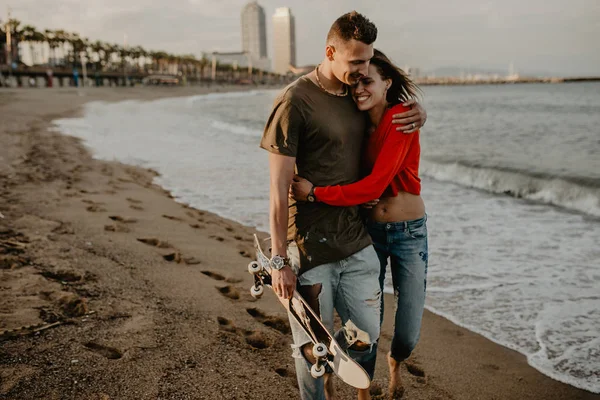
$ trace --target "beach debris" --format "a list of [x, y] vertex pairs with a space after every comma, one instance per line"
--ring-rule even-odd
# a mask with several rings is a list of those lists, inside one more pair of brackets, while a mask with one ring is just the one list
[[74, 294], [70, 293], [61, 297], [58, 301], [59, 306], [65, 315], [69, 317], [76, 317], [83, 316], [88, 313], [88, 309], [87, 300]]
[[0, 341], [18, 337], [27, 336], [27, 335], [36, 334], [42, 331], [61, 325], [64, 321], [58, 321], [50, 324], [43, 323], [24, 326], [9, 330], [0, 331]]

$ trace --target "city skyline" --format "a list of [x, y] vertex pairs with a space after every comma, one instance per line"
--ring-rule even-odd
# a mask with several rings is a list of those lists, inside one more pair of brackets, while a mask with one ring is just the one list
[[[332, 22], [343, 13], [355, 9], [370, 18], [379, 27], [379, 38], [375, 44], [400, 65], [417, 66], [426, 72], [444, 67], [453, 67], [469, 70], [507, 70], [512, 61], [520, 74], [550, 74], [559, 76], [600, 75], [600, 54], [597, 50], [596, 39], [600, 34], [600, 3], [589, 0], [573, 0], [567, 4], [556, 0], [535, 0], [525, 3], [514, 0], [491, 0], [485, 1], [465, 0], [453, 2], [431, 1], [427, 4], [385, 1], [374, 4], [365, 0], [331, 0], [324, 4], [315, 0], [290, 0], [283, 3], [272, 0], [261, 0], [266, 15], [272, 15], [277, 7], [288, 6], [294, 10], [297, 34], [297, 65], [317, 64], [323, 57], [327, 32]], [[172, 0], [167, 6], [134, 0], [125, 3], [117, 0], [89, 1], [76, 4], [69, 0], [0, 0], [0, 18], [6, 19], [6, 7], [10, 4], [14, 18], [42, 29], [63, 29], [77, 32], [91, 39], [122, 43], [124, 34], [128, 34], [128, 43], [179, 54], [219, 51], [239, 51], [242, 38], [240, 27], [240, 13], [247, 0], [224, 0], [217, 2], [205, 0]], [[273, 41], [271, 18], [266, 18], [267, 53], [272, 55]]]
[[294, 67], [297, 65], [296, 58], [296, 44], [295, 19], [289, 7], [282, 7], [275, 10], [273, 17], [273, 71], [280, 74], [285, 74], [290, 70], [290, 66]]

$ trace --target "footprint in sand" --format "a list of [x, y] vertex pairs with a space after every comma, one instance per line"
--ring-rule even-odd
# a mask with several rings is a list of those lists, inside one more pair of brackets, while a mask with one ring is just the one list
[[223, 281], [223, 280], [228, 283], [239, 283], [243, 281], [242, 279], [232, 278], [227, 278], [220, 274], [211, 271], [206, 270], [202, 271], [201, 272], [201, 273], [211, 278], [219, 281]]
[[417, 363], [413, 360], [408, 359], [404, 363], [408, 372], [415, 377], [418, 383], [425, 384], [427, 383], [427, 377], [425, 372], [423, 368]]
[[174, 216], [163, 214], [162, 217], [170, 220], [179, 221], [185, 221], [182, 218]]
[[195, 219], [196, 217], [196, 215], [191, 211], [186, 211], [186, 215], [187, 215], [192, 218]]
[[147, 245], [153, 246], [159, 248], [170, 248], [172, 247], [168, 242], [159, 240], [160, 239], [154, 238], [137, 238], [138, 241]]
[[248, 314], [264, 325], [274, 329], [280, 332], [280, 333], [287, 334], [291, 333], [289, 323], [285, 319], [273, 316], [269, 316], [264, 313], [256, 308], [247, 309]]
[[203, 271], [201, 271], [201, 273], [215, 280], [222, 281], [226, 279], [225, 277], [217, 273], [211, 271], [205, 270]]
[[217, 287], [217, 290], [224, 296], [230, 299], [235, 300], [239, 300], [240, 296], [239, 291], [234, 287], [230, 286], [226, 286], [224, 287]]
[[483, 364], [481, 365], [482, 369], [493, 372], [496, 371], [500, 370], [500, 368], [498, 365], [492, 364]]
[[87, 207], [86, 210], [90, 212], [106, 212], [107, 210], [99, 205], [98, 204], [94, 204]]
[[127, 197], [129, 198], [126, 198], [127, 201], [134, 204], [142, 204], [143, 202], [139, 200], [131, 198]]
[[129, 208], [130, 207], [132, 209], [140, 211], [143, 211], [144, 209], [143, 207], [135, 204], [130, 204]]
[[163, 254], [163, 259], [169, 262], [172, 262], [181, 263], [182, 259], [181, 254], [180, 252], [174, 252], [164, 255]]
[[83, 345], [90, 350], [95, 352], [109, 359], [119, 359], [122, 357], [122, 353], [118, 349], [106, 346], [101, 345], [93, 342], [88, 342]]
[[256, 349], [264, 349], [270, 347], [271, 345], [268, 340], [262, 332], [258, 331], [245, 330], [235, 327], [233, 323], [229, 320], [223, 317], [217, 317], [217, 321], [219, 324], [221, 330], [243, 336], [247, 344]]
[[220, 242], [224, 242], [226, 240], [223, 237], [214, 235], [210, 235], [212, 236], [208, 236], [212, 239], [214, 239]]
[[284, 368], [277, 368], [273, 371], [277, 374], [282, 377], [294, 377], [295, 379], [295, 374], [291, 373], [288, 369]]
[[247, 258], [251, 258], [253, 257], [251, 253], [246, 250], [240, 250], [239, 253], [242, 257]]
[[256, 349], [264, 349], [270, 347], [270, 343], [262, 332], [256, 331], [244, 331], [245, 339], [247, 344]]
[[120, 232], [125, 233], [130, 232], [130, 229], [126, 226], [119, 224], [115, 224], [113, 225], [105, 225], [104, 228], [105, 231], [116, 232]]
[[108, 217], [110, 219], [117, 222], [128, 223], [136, 223], [137, 221], [137, 219], [136, 218], [128, 217], [122, 217], [117, 215], [113, 215]]
[[184, 263], [188, 265], [197, 265], [202, 263], [202, 261], [194, 257], [188, 257], [183, 259]]
[[74, 271], [64, 270], [60, 270], [58, 271], [43, 271], [39, 274], [46, 278], [46, 279], [60, 282], [70, 282], [68, 283], [80, 282], [83, 280], [83, 276]]
[[206, 227], [206, 226], [199, 224], [190, 224], [190, 228], [191, 227], [195, 229], [205, 229]]
[[221, 329], [230, 332], [235, 333], [237, 330], [235, 326], [233, 325], [231, 321], [223, 317], [217, 317], [217, 321], [219, 324]]

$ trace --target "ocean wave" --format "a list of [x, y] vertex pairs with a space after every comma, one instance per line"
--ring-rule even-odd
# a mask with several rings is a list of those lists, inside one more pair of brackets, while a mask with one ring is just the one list
[[463, 162], [447, 163], [434, 162], [427, 160], [422, 160], [420, 169], [423, 176], [428, 176], [439, 181], [453, 182], [465, 186], [548, 204], [595, 216], [600, 218], [600, 180], [586, 177], [561, 177], [506, 168], [492, 168]]
[[273, 90], [249, 90], [247, 91], [237, 91], [217, 93], [210, 93], [198, 95], [191, 96], [187, 97], [188, 103], [194, 103], [200, 101], [208, 101], [227, 98], [228, 99], [250, 97], [266, 93]]
[[253, 137], [260, 138], [262, 134], [262, 130], [256, 129], [249, 127], [215, 120], [211, 122], [212, 127], [222, 131], [245, 136], [249, 136]]

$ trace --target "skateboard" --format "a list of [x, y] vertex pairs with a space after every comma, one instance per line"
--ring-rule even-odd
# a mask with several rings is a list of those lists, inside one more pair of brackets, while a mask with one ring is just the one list
[[[314, 379], [319, 378], [325, 374], [327, 365], [344, 382], [358, 389], [367, 389], [370, 385], [370, 378], [364, 369], [345, 352], [332, 335], [326, 328], [318, 316], [298, 292], [295, 290], [291, 299], [283, 299], [277, 296], [278, 299], [289, 313], [299, 324], [310, 338], [313, 344], [313, 354], [316, 360], [310, 371]], [[265, 286], [272, 288], [271, 283], [271, 273], [270, 260], [262, 250], [259, 239], [255, 233], [254, 238], [254, 245], [256, 252], [256, 260], [248, 263], [248, 270], [254, 277], [255, 281], [250, 290], [251, 294], [254, 298], [259, 298], [263, 295]]]

